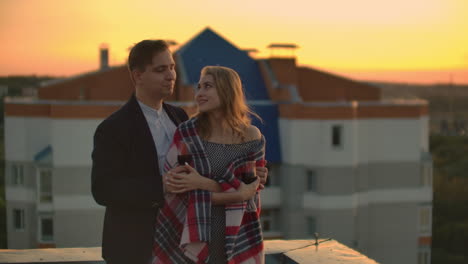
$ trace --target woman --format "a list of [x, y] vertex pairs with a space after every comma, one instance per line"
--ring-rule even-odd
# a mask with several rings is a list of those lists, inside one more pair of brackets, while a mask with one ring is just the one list
[[264, 263], [263, 241], [259, 219], [260, 209], [257, 189], [259, 185], [259, 178], [249, 184], [242, 183], [242, 177], [255, 175], [255, 166], [264, 166], [264, 153], [265, 141], [258, 128], [252, 125], [248, 114], [259, 117], [251, 112], [246, 104], [239, 76], [233, 69], [217, 66], [206, 66], [202, 71], [195, 98], [200, 112], [193, 118], [181, 124], [175, 133], [173, 142], [167, 156], [165, 171], [177, 166], [177, 157], [186, 147], [191, 159], [191, 165], [180, 166], [169, 175], [166, 184], [165, 204], [157, 218], [153, 263]]

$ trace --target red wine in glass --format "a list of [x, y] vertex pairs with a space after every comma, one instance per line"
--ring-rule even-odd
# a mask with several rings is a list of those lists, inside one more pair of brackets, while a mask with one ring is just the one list
[[177, 159], [179, 166], [182, 166], [186, 164], [184, 163], [191, 164], [192, 162], [192, 155], [190, 154], [190, 150], [187, 142], [181, 141], [178, 146], [178, 154]]
[[251, 173], [242, 173], [241, 176], [242, 181], [246, 184], [249, 184], [255, 181], [257, 177], [256, 178], [255, 174]]
[[177, 156], [178, 164], [181, 166], [185, 165], [185, 163], [191, 164], [192, 162], [192, 155], [190, 154], [186, 154], [182, 155], [180, 154]]
[[253, 182], [257, 179], [255, 167], [255, 161], [247, 161], [245, 169], [241, 174], [241, 179], [245, 184], [249, 184]]

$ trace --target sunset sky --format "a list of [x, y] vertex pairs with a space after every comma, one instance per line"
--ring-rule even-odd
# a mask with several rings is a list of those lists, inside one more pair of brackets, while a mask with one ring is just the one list
[[119, 65], [125, 63], [128, 47], [142, 39], [151, 38], [171, 39], [183, 44], [208, 26], [240, 48], [255, 48], [260, 51], [254, 56], [259, 58], [270, 57], [271, 51], [266, 48], [270, 43], [296, 43], [300, 48], [295, 51], [298, 64], [305, 65], [360, 80], [376, 80], [421, 83], [450, 82], [468, 84], [468, 0], [290, 0], [286, 1], [246, 0], [227, 1], [211, 0], [165, 0], [102, 1], [88, 0], [0, 0], [0, 75], [42, 75], [67, 76], [95, 70], [98, 66], [98, 49], [101, 43], [107, 43], [110, 49], [110, 65]]

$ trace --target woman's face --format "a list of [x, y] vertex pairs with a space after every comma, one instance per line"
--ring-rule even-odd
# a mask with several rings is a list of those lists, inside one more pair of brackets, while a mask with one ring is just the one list
[[198, 86], [198, 90], [195, 95], [195, 99], [199, 109], [199, 112], [208, 112], [213, 111], [219, 109], [220, 105], [221, 105], [219, 96], [218, 95], [216, 85], [214, 79], [212, 75], [206, 74], [208, 75], [201, 76]]

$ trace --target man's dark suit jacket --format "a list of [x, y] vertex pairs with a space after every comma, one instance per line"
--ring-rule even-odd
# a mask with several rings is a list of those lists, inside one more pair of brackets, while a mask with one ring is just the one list
[[[103, 257], [108, 264], [147, 264], [151, 260], [155, 220], [159, 208], [163, 203], [163, 195], [162, 178], [159, 171], [157, 152], [150, 130], [142, 111], [134, 94], [125, 105], [106, 119], [97, 127], [94, 137], [94, 147], [92, 155], [93, 164], [92, 169], [92, 194], [97, 203], [106, 207], [104, 223], [102, 251]], [[189, 118], [183, 109], [167, 104], [163, 104], [164, 109], [176, 126]]]

